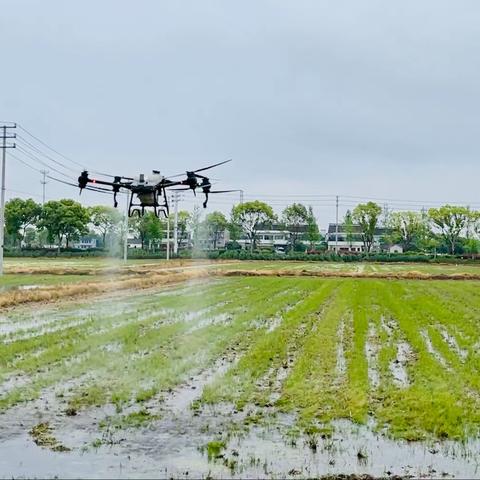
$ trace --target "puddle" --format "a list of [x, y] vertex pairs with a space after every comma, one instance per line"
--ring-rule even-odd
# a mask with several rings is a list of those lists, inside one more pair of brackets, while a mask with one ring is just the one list
[[383, 315], [381, 318], [381, 326], [384, 330], [390, 339], [391, 338], [392, 338], [394, 334], [395, 330], [397, 330], [398, 326], [394, 320], [392, 319], [386, 319]]
[[216, 325], [225, 325], [229, 323], [233, 320], [233, 316], [229, 313], [225, 313], [217, 315], [211, 317], [205, 318], [201, 320], [189, 329], [186, 333], [187, 334], [191, 333], [195, 331], [209, 326]]
[[410, 346], [407, 342], [402, 342], [397, 343], [397, 355], [395, 360], [390, 363], [390, 370], [392, 374], [393, 379], [397, 386], [404, 388], [408, 387], [409, 383], [408, 373], [406, 367], [409, 361], [411, 361], [413, 357], [413, 352]]
[[24, 285], [16, 287], [18, 288], [16, 289], [20, 290], [30, 290], [37, 289], [41, 287], [41, 285]]
[[176, 415], [181, 415], [188, 411], [192, 403], [201, 397], [204, 387], [227, 372], [227, 370], [237, 363], [238, 358], [230, 359], [224, 357], [217, 361], [212, 368], [206, 370], [195, 377], [191, 377], [189, 382], [182, 386], [176, 388], [165, 398], [164, 405], [165, 409]]
[[468, 351], [465, 350], [461, 348], [460, 347], [455, 337], [449, 334], [445, 327], [438, 326], [439, 330], [442, 337], [452, 350], [459, 356], [462, 361], [465, 361], [468, 355]]
[[10, 376], [0, 384], [0, 398], [10, 393], [14, 389], [23, 387], [31, 383], [32, 379], [31, 377], [19, 374], [15, 374]]
[[271, 388], [272, 390], [269, 399], [269, 404], [274, 404], [281, 396], [281, 391], [283, 383], [289, 375], [293, 364], [293, 358], [289, 357], [289, 363], [279, 368], [276, 375]]
[[380, 376], [378, 368], [378, 354], [379, 348], [378, 343], [379, 341], [374, 324], [370, 323], [369, 328], [367, 335], [367, 340], [365, 344], [365, 354], [367, 359], [368, 369], [368, 377], [372, 388], [377, 388], [380, 383]]
[[[209, 460], [203, 448], [210, 440], [221, 438], [225, 427], [225, 420], [235, 420], [236, 414], [223, 407], [223, 416], [217, 409], [206, 409], [199, 417], [183, 418], [179, 410], [173, 418], [161, 420], [144, 429], [122, 432], [123, 439], [119, 443], [61, 453], [51, 452], [39, 447], [24, 433], [1, 443], [0, 471], [6, 476], [18, 476], [50, 478], [57, 476], [64, 478], [80, 477], [91, 478], [105, 477], [110, 478], [199, 478], [209, 476], [213, 478], [298, 478], [348, 474], [382, 477], [394, 476], [432, 478], [478, 478], [479, 473], [477, 465], [480, 442], [472, 440], [461, 446], [452, 442], [430, 444], [393, 441], [375, 433], [368, 427], [355, 425], [347, 421], [334, 422], [335, 430], [331, 438], [316, 438], [316, 450], [307, 447], [308, 439], [300, 436], [293, 443], [285, 434], [295, 419], [289, 415], [277, 415], [275, 422], [265, 426], [254, 426], [245, 434], [235, 435], [225, 440], [225, 446], [219, 458]], [[182, 404], [188, 408], [189, 402]]]
[[337, 331], [338, 337], [337, 341], [336, 360], [336, 383], [341, 382], [341, 381], [345, 375], [347, 368], [345, 355], [344, 348], [345, 326], [345, 321], [346, 320], [342, 319], [339, 325], [338, 332]]
[[438, 351], [434, 348], [430, 338], [428, 334], [425, 330], [420, 330], [420, 334], [424, 340], [427, 348], [427, 350], [444, 368], [449, 369], [449, 367], [446, 361]]
[[234, 439], [227, 446], [226, 459], [236, 461], [234, 475], [243, 478], [252, 478], [264, 477], [279, 478], [288, 476], [311, 477], [346, 474], [369, 475], [383, 477], [392, 475], [436, 478], [444, 476], [458, 476], [462, 478], [478, 477], [477, 465], [479, 441], [472, 441], [462, 447], [452, 443], [430, 445], [423, 443], [396, 442], [374, 433], [370, 428], [353, 424], [347, 421], [332, 422], [335, 430], [331, 438], [316, 438], [317, 446], [315, 450], [305, 447], [306, 440], [297, 439], [295, 448], [281, 434], [291, 423], [290, 419], [279, 416], [277, 425], [273, 427], [254, 427], [246, 437]]

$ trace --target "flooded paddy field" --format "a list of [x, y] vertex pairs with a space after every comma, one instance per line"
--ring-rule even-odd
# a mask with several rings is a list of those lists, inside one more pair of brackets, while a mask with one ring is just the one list
[[209, 276], [144, 290], [133, 289], [76, 299], [21, 305], [0, 312], [0, 471], [2, 477], [75, 477], [292, 478], [366, 474], [377, 477], [480, 478], [480, 443], [477, 439], [480, 422], [479, 330], [480, 294], [477, 281], [439, 281], [351, 278]]

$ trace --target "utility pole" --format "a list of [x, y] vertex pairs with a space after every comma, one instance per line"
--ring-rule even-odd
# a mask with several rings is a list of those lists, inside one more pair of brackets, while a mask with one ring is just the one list
[[336, 199], [336, 217], [335, 236], [335, 250], [338, 255], [338, 224], [339, 218], [338, 220], [339, 206], [339, 197], [337, 194]]
[[42, 207], [45, 203], [45, 194], [46, 184], [48, 183], [46, 180], [46, 176], [48, 175], [49, 171], [43, 170], [41, 170], [41, 174], [43, 175], [43, 179], [39, 182], [42, 184], [43, 195], [42, 193]]
[[127, 193], [126, 198], [126, 204], [124, 222], [124, 229], [123, 256], [123, 260], [126, 264], [128, 257], [128, 231], [129, 229], [128, 224], [129, 202], [129, 196]]
[[384, 219], [383, 221], [385, 229], [388, 226], [390, 214], [389, 207], [388, 203], [384, 203], [383, 209], [384, 211]]
[[175, 204], [174, 211], [174, 253], [175, 257], [177, 256], [178, 252], [178, 207], [179, 197], [178, 192], [174, 192], [174, 200]]
[[168, 261], [170, 258], [170, 218], [168, 215], [167, 220], [167, 237], [166, 256], [166, 260]]
[[0, 275], [3, 275], [3, 259], [4, 249], [5, 227], [5, 204], [6, 160], [6, 148], [15, 148], [15, 143], [7, 144], [7, 139], [16, 138], [16, 134], [7, 135], [7, 129], [16, 128], [16, 124], [10, 125], [3, 125], [1, 127], [2, 135], [0, 138], [2, 139], [2, 144], [0, 148], [2, 148], [1, 182], [0, 205]]

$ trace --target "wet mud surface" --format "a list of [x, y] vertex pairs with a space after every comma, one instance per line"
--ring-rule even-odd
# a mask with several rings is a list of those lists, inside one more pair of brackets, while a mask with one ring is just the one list
[[[38, 398], [0, 411], [0, 477], [86, 478], [296, 478], [347, 475], [382, 477], [449, 478], [480, 478], [480, 441], [475, 439], [462, 442], [393, 440], [371, 417], [362, 425], [346, 420], [334, 420], [328, 426], [321, 424], [308, 432], [300, 428], [299, 415], [296, 411], [283, 412], [279, 403], [283, 385], [295, 366], [299, 354], [293, 341], [286, 350], [284, 362], [277, 368], [272, 368], [256, 383], [259, 389], [269, 389], [268, 403], [238, 405], [228, 402], [206, 403], [202, 396], [206, 388], [236, 366], [249, 349], [226, 348], [212, 361], [177, 377], [172, 388], [163, 389], [141, 402], [127, 402], [120, 407], [111, 403], [72, 409], [70, 401], [77, 390], [88, 385], [97, 378], [97, 372], [91, 371], [43, 389]], [[138, 312], [134, 322], [143, 322], [151, 313], [149, 309], [137, 312], [137, 296], [130, 294], [114, 302], [107, 298], [95, 304], [79, 306], [75, 311], [58, 309], [33, 311], [28, 319], [18, 320], [15, 315], [0, 319], [0, 337], [5, 344], [76, 326], [100, 312], [108, 318]], [[375, 390], [380, 386], [379, 355], [379, 336], [382, 331], [395, 349], [395, 357], [388, 366], [394, 382], [402, 392], [412, 383], [407, 368], [415, 358], [412, 346], [398, 334], [399, 324], [392, 318], [383, 317], [378, 325], [367, 322], [365, 352], [368, 382]], [[227, 313], [211, 313], [230, 304], [227, 294], [214, 305], [178, 314], [169, 306], [155, 310], [162, 315], [162, 327], [185, 321], [188, 326], [183, 334], [193, 336], [207, 328], [229, 328], [235, 317], [248, 309], [243, 304]], [[353, 330], [351, 317], [342, 316], [339, 323], [333, 383], [343, 384], [348, 373], [347, 338]], [[245, 323], [272, 336], [281, 328], [285, 315], [300, 303], [293, 301], [270, 317], [250, 319]], [[4, 378], [0, 388], [0, 398], [16, 388], [29, 388], [30, 377], [18, 373]], [[200, 288], [199, 282], [152, 294], [159, 299], [190, 294]], [[467, 356], [446, 329], [440, 329], [443, 338], [464, 361]], [[114, 340], [100, 346], [107, 355], [122, 355], [122, 346]], [[429, 354], [442, 364], [439, 353], [433, 348], [426, 332], [421, 334]], [[88, 358], [89, 351], [65, 361], [67, 367]], [[301, 339], [305, 334], [305, 322], [300, 322], [296, 333]], [[92, 329], [87, 332], [91, 337], [102, 334], [102, 329]], [[135, 360], [141, 353], [135, 352], [125, 362]], [[308, 334], [316, 335], [314, 327]]]
[[[453, 442], [416, 442], [394, 441], [375, 431], [374, 421], [363, 427], [347, 421], [335, 421], [333, 435], [305, 435], [295, 429], [295, 415], [276, 413], [272, 407], [262, 408], [247, 404], [241, 411], [229, 404], [195, 406], [195, 402], [201, 397], [203, 388], [234, 365], [239, 358], [232, 356], [218, 361], [211, 367], [190, 378], [173, 390], [164, 392], [144, 405], [154, 420], [135, 428], [116, 428], [107, 422], [117, 414], [113, 404], [78, 412], [71, 417], [66, 409], [66, 400], [55, 395], [54, 389], [45, 392], [37, 402], [12, 408], [0, 417], [0, 469], [3, 477], [59, 477], [171, 478], [224, 477], [247, 478], [296, 478], [348, 474], [382, 477], [449, 478], [478, 478], [480, 474], [477, 466], [480, 441], [472, 441], [461, 444]], [[213, 441], [222, 445], [214, 455], [209, 455], [209, 446]], [[262, 419], [257, 425], [245, 421], [258, 416]], [[31, 432], [36, 429], [43, 433], [43, 442]]]

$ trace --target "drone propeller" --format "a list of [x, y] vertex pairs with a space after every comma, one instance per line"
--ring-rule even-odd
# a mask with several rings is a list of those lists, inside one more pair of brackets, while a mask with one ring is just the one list
[[232, 161], [232, 159], [228, 159], [228, 160], [223, 161], [216, 164], [201, 168], [194, 171], [193, 173], [195, 173], [206, 170], [213, 168]]
[[227, 193], [238, 192], [238, 190], [219, 190], [215, 191], [210, 191], [209, 193], [219, 194], [222, 193]]
[[168, 190], [170, 191], [186, 191], [198, 189], [203, 188], [207, 188], [212, 186], [212, 184], [208, 183], [202, 183], [197, 185], [196, 185], [194, 189], [190, 187], [180, 188], [172, 188]]
[[[200, 175], [197, 175], [198, 172], [204, 171], [224, 164], [232, 161], [232, 159], [229, 159], [215, 164], [192, 171], [187, 171], [187, 175], [192, 174], [197, 177], [202, 178], [207, 178]], [[181, 173], [181, 174], [174, 175], [167, 178], [173, 178], [185, 175], [185, 173]]]

